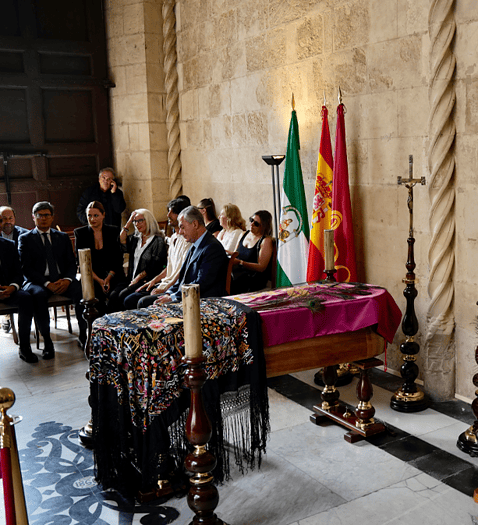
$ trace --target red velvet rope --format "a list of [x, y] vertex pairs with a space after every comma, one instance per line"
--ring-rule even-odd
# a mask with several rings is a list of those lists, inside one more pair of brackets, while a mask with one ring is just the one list
[[10, 449], [8, 448], [2, 448], [0, 451], [0, 466], [1, 476], [3, 480], [4, 500], [5, 505], [6, 525], [16, 525], [16, 521], [14, 497], [11, 462]]

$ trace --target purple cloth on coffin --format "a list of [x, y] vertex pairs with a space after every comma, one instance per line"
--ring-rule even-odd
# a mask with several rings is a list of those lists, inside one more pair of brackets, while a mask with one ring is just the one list
[[263, 342], [265, 347], [326, 335], [355, 331], [371, 326], [376, 325], [376, 330], [388, 343], [392, 341], [402, 317], [401, 311], [390, 294], [383, 288], [372, 285], [357, 283], [312, 283], [292, 287], [238, 295], [230, 298], [250, 307], [260, 314], [263, 325]]

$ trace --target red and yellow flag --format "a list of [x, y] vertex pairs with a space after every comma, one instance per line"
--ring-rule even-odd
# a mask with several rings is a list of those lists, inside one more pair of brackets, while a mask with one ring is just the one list
[[338, 282], [357, 282], [357, 276], [352, 215], [350, 196], [346, 146], [344, 112], [344, 108], [343, 104], [339, 104], [337, 108], [337, 121], [335, 151], [335, 160], [333, 170], [334, 179], [333, 184], [333, 193], [332, 204], [333, 208], [332, 215], [331, 227], [334, 231], [334, 255], [335, 267], [337, 271], [335, 277]]
[[322, 128], [318, 162], [311, 226], [307, 272], [307, 282], [313, 282], [324, 278], [324, 229], [331, 229], [332, 205], [332, 172], [333, 160], [329, 128], [328, 119], [328, 111], [325, 105], [322, 108]]

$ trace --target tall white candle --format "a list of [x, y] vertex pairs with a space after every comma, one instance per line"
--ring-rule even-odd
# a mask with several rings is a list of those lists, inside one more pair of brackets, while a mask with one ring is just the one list
[[91, 255], [91, 251], [88, 247], [87, 249], [79, 249], [78, 252], [80, 269], [83, 298], [86, 301], [93, 299], [95, 296], [93, 280], [92, 271]]
[[325, 266], [325, 270], [334, 270], [334, 230], [326, 229], [324, 232], [324, 250]]
[[200, 303], [199, 284], [193, 284], [191, 285], [181, 285], [182, 293], [183, 315], [184, 329], [185, 355], [190, 358], [197, 358], [202, 356], [202, 337], [200, 313]]

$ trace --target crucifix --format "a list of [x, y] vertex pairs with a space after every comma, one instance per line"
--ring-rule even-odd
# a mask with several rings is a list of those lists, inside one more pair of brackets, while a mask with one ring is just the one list
[[407, 301], [406, 310], [402, 322], [402, 330], [406, 336], [406, 341], [400, 345], [400, 350], [403, 355], [404, 362], [400, 370], [404, 382], [400, 389], [395, 392], [391, 399], [390, 405], [392, 409], [401, 412], [415, 412], [423, 410], [428, 407], [429, 402], [424, 393], [417, 388], [415, 381], [420, 371], [415, 361], [420, 348], [414, 337], [419, 327], [414, 308], [414, 301], [418, 294], [415, 285], [415, 275], [414, 270], [416, 266], [414, 259], [413, 214], [413, 189], [416, 184], [426, 185], [425, 177], [413, 179], [413, 156], [409, 155], [409, 179], [397, 178], [398, 185], [404, 185], [408, 190], [408, 196], [407, 203], [409, 211], [409, 236], [407, 240], [408, 246], [408, 256], [406, 265], [407, 271], [406, 277], [402, 281], [407, 285], [403, 293]]

